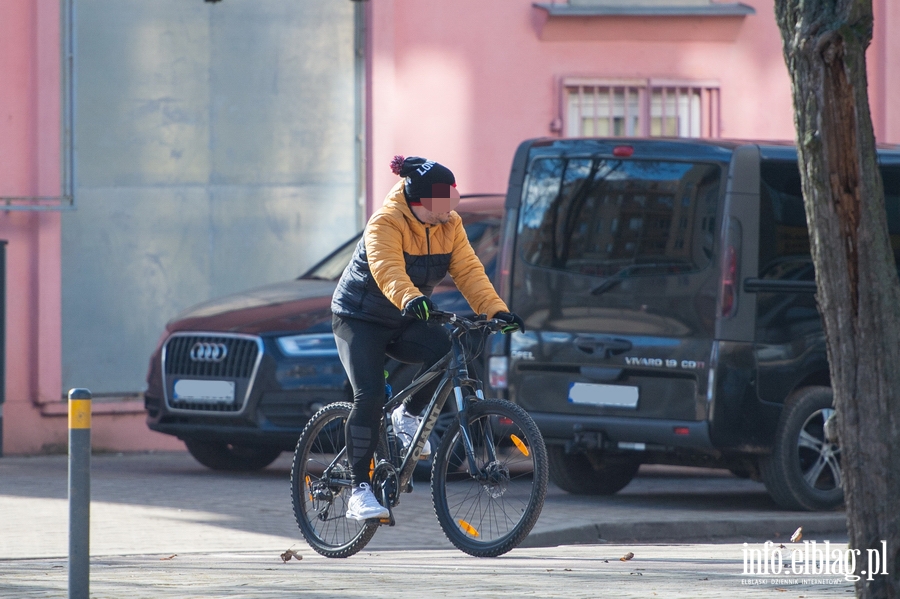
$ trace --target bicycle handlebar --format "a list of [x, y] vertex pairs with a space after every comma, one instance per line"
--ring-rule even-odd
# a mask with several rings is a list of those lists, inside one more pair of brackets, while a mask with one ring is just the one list
[[480, 318], [473, 320], [454, 313], [438, 310], [431, 310], [429, 314], [429, 322], [434, 322], [442, 324], [450, 324], [468, 330], [479, 328], [487, 329], [493, 332], [499, 332], [504, 326], [509, 326], [508, 322], [494, 318], [492, 319]]

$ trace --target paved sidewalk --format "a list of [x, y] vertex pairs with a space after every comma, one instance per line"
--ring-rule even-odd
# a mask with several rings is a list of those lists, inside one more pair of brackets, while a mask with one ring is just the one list
[[[775, 507], [760, 484], [721, 472], [644, 466], [638, 479], [614, 497], [576, 497], [552, 487], [537, 526], [521, 547], [497, 559], [473, 559], [451, 547], [436, 522], [427, 484], [420, 482], [412, 494], [404, 494], [396, 513], [399, 525], [380, 529], [364, 552], [347, 560], [329, 560], [316, 555], [301, 538], [291, 512], [288, 480], [290, 456], [285, 453], [269, 470], [247, 474], [211, 472], [183, 453], [163, 454], [101, 455], [92, 457], [91, 554], [92, 597], [139, 599], [143, 597], [423, 597], [444, 596], [633, 597], [797, 597], [848, 596], [853, 587], [840, 577], [795, 576], [779, 579], [743, 575], [744, 540], [750, 549], [761, 549], [767, 539], [793, 547], [787, 540], [798, 526], [804, 526], [804, 539], [847, 541], [843, 513], [784, 512]], [[65, 456], [0, 458], [0, 599], [65, 597], [67, 587], [67, 460]], [[278, 556], [291, 546], [305, 558], [284, 563]], [[635, 554], [633, 561], [618, 561], [627, 551]], [[674, 538], [683, 544], [661, 545]]]
[[[321, 598], [462, 598], [531, 597], [575, 599], [605, 597], [628, 598], [802, 598], [849, 597], [853, 585], [840, 576], [744, 576], [741, 544], [658, 546], [588, 545], [533, 549], [517, 549], [496, 559], [477, 559], [452, 550], [364, 552], [344, 560], [322, 558], [304, 546], [295, 547], [304, 559], [282, 562], [278, 548], [255, 552], [124, 556], [92, 559], [91, 596], [96, 599], [275, 598], [288, 597]], [[0, 561], [0, 597], [22, 599], [64, 597], [67, 586], [66, 561], [58, 559]], [[619, 561], [627, 551], [635, 555], [630, 561]]]

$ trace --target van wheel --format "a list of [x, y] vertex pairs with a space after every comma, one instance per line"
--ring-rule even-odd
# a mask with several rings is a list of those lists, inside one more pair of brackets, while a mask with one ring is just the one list
[[549, 477], [558, 487], [571, 494], [588, 495], [612, 495], [628, 485], [637, 473], [640, 463], [635, 461], [610, 461], [599, 460], [593, 461], [583, 453], [566, 453], [564, 447], [559, 445], [548, 445]]
[[825, 422], [834, 412], [832, 390], [827, 387], [816, 386], [802, 389], [793, 394], [787, 401], [778, 427], [772, 453], [761, 460], [761, 472], [766, 488], [776, 503], [787, 509], [826, 510], [835, 508], [843, 502], [842, 476], [839, 447], [825, 438], [824, 428]]
[[281, 448], [270, 446], [242, 446], [216, 441], [204, 441], [193, 439], [184, 439], [185, 444], [190, 454], [201, 464], [213, 470], [236, 471], [251, 471], [260, 470], [268, 466], [278, 458], [282, 452]]

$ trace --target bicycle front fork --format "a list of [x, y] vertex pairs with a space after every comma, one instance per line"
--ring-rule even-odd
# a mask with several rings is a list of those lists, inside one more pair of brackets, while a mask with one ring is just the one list
[[[477, 463], [473, 441], [473, 435], [470, 429], [467, 415], [469, 404], [460, 385], [455, 385], [454, 394], [456, 400], [461, 434], [466, 454], [469, 474], [475, 479], [483, 474]], [[496, 449], [494, 445], [492, 433], [492, 425], [488, 416], [483, 423], [480, 440], [484, 445], [483, 449], [486, 458], [485, 465], [492, 463], [496, 460]], [[482, 389], [476, 389], [475, 394], [479, 401], [484, 399]]]

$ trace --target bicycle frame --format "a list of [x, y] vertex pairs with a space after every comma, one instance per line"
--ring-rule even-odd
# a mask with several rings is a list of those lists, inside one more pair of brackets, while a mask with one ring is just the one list
[[[481, 474], [476, 462], [472, 437], [466, 416], [468, 405], [462, 387], [473, 389], [477, 400], [484, 400], [482, 382], [469, 376], [462, 339], [467, 329], [459, 323], [450, 330], [451, 350], [429, 369], [419, 375], [405, 388], [390, 399], [383, 408], [381, 432], [383, 445], [392, 451], [387, 434], [387, 425], [390, 421], [390, 413], [405, 400], [437, 377], [442, 378], [423, 415], [423, 419], [409, 447], [402, 453], [397, 474], [399, 485], [398, 492], [411, 491], [410, 481], [420, 454], [434, 427], [452, 389], [455, 398], [463, 443], [465, 449], [469, 475], [478, 478]], [[496, 451], [490, 434], [484, 434], [484, 440], [489, 462], [496, 459]], [[330, 478], [330, 473], [334, 467], [347, 453], [344, 447], [325, 469], [324, 476]], [[451, 313], [444, 313], [449, 319], [448, 325], [463, 321]], [[349, 486], [351, 481], [331, 479], [333, 483]], [[396, 467], [394, 456], [390, 455], [391, 465]]]
[[[461, 337], [468, 331], [458, 324], [451, 332], [451, 350], [439, 361], [411, 382], [407, 387], [397, 394], [384, 407], [384, 423], [388, 422], [390, 412], [402, 402], [438, 376], [444, 375], [423, 415], [422, 421], [411, 444], [403, 455], [398, 475], [400, 489], [407, 489], [420, 453], [434, 427], [452, 388], [456, 402], [458, 415], [470, 476], [477, 477], [479, 473], [474, 454], [474, 449], [466, 415], [468, 404], [462, 387], [472, 388], [478, 401], [484, 399], [482, 382], [469, 376]], [[491, 460], [495, 459], [495, 450], [489, 435], [485, 435], [485, 442]], [[450, 324], [454, 324], [457, 320], [455, 316], [451, 316]], [[386, 440], [386, 427], [382, 428]]]

